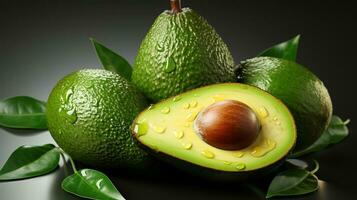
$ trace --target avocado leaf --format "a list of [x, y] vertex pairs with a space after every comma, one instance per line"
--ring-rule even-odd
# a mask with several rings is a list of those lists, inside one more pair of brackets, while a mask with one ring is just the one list
[[303, 169], [295, 168], [296, 169], [291, 169], [284, 171], [280, 173], [275, 177], [273, 179], [269, 186], [266, 198], [270, 198], [276, 196], [292, 196], [305, 194], [313, 192], [318, 189], [318, 179], [313, 173]]
[[17, 149], [13, 152], [0, 171], [0, 181], [21, 179], [34, 177], [46, 174], [54, 170], [58, 165], [60, 154], [58, 150], [53, 144], [47, 144], [42, 146], [22, 146]]
[[45, 113], [46, 107], [46, 103], [38, 100], [31, 97], [25, 96], [19, 96], [15, 97], [0, 101], [0, 126], [11, 128], [26, 129], [47, 129], [47, 123]]
[[293, 38], [289, 40], [275, 45], [265, 50], [258, 55], [260, 56], [264, 56], [280, 58], [288, 60], [295, 61], [297, 56], [297, 52], [299, 43], [300, 35], [298, 35]]
[[91, 38], [92, 39], [90, 39], [96, 51], [96, 53], [103, 66], [104, 69], [114, 72], [120, 75], [130, 81], [132, 72], [132, 68], [128, 61], [102, 44]]
[[83, 169], [76, 172], [72, 175], [65, 178], [62, 183], [62, 187], [65, 191], [84, 198], [102, 200], [126, 200], [119, 192], [107, 176], [101, 172], [95, 170], [89, 169]]
[[349, 132], [347, 126], [349, 122], [349, 120], [343, 121], [340, 117], [336, 116], [332, 116], [331, 120], [328, 127], [323, 133], [317, 141], [307, 148], [297, 152], [294, 153], [290, 156], [293, 158], [299, 157], [307, 154], [317, 152], [322, 150], [334, 144], [336, 144], [340, 142], [348, 136]]

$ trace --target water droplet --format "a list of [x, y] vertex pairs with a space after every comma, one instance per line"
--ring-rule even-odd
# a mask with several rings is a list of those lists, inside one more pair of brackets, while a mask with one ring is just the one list
[[209, 159], [211, 159], [215, 157], [214, 153], [210, 152], [212, 151], [207, 150], [203, 150], [201, 153], [203, 156]]
[[186, 117], [186, 120], [189, 122], [193, 122], [195, 119], [198, 113], [199, 112], [193, 112], [189, 113]]
[[224, 161], [224, 164], [227, 165], [231, 165], [233, 163], [229, 161]]
[[183, 138], [184, 134], [184, 132], [182, 131], [175, 131], [174, 134], [177, 139], [179, 139]]
[[182, 143], [183, 148], [187, 150], [191, 149], [192, 147], [192, 143]]
[[168, 107], [164, 107], [161, 111], [162, 114], [168, 114], [170, 112], [170, 108]]
[[225, 96], [221, 94], [216, 94], [218, 95], [214, 95], [213, 98], [214, 102], [222, 101], [225, 100]]
[[154, 104], [152, 104], [146, 109], [148, 110], [152, 110], [154, 108]]
[[193, 101], [190, 103], [190, 107], [195, 108], [198, 104], [198, 102], [197, 101]]
[[146, 134], [148, 130], [148, 124], [146, 122], [143, 122], [135, 124], [134, 131], [137, 137], [140, 137]]
[[82, 176], [85, 176], [83, 177], [87, 176], [87, 169], [84, 169], [80, 171]]
[[266, 108], [265, 107], [261, 107], [258, 109], [258, 113], [261, 118], [265, 118], [268, 117], [269, 114]]
[[252, 156], [256, 157], [260, 157], [265, 155], [269, 152], [273, 150], [276, 146], [276, 142], [274, 140], [270, 139], [266, 139], [264, 143], [262, 144], [264, 145], [254, 147], [252, 152], [251, 153]]
[[162, 52], [164, 51], [164, 45], [163, 44], [157, 43], [156, 47], [157, 51]]
[[180, 96], [175, 96], [173, 99], [174, 102], [176, 102], [182, 99], [182, 97]]
[[276, 121], [275, 124], [279, 126], [280, 124], [281, 126], [281, 122], [280, 121]]
[[243, 163], [238, 163], [237, 165], [236, 163], [236, 168], [237, 170], [241, 170], [245, 169], [246, 165]]
[[240, 158], [244, 156], [244, 152], [240, 151], [238, 151], [234, 153], [234, 155], [235, 157]]
[[184, 110], [185, 109], [189, 109], [190, 108], [190, 104], [186, 103], [183, 105]]
[[264, 155], [265, 153], [264, 149], [262, 147], [256, 146], [258, 147], [254, 147], [251, 153], [252, 156], [256, 157], [260, 157]]
[[71, 89], [69, 89], [66, 93], [66, 101], [70, 101], [69, 100], [73, 94], [73, 90]]
[[160, 133], [160, 134], [165, 132], [166, 131], [166, 127], [158, 125], [152, 125], [153, 130], [158, 133]]
[[96, 182], [96, 187], [99, 189], [103, 188], [102, 187], [102, 185], [103, 179], [101, 179]]
[[275, 117], [274, 116], [273, 121], [278, 121], [278, 119], [279, 118]]
[[66, 113], [67, 115], [66, 117], [70, 123], [74, 124], [77, 120], [77, 115], [76, 110], [77, 109], [73, 108], [72, 109], [67, 111]]
[[276, 142], [275, 141], [271, 139], [267, 139], [266, 142], [266, 144], [270, 150], [271, 150], [276, 147]]
[[176, 68], [176, 64], [173, 58], [171, 57], [169, 57], [166, 63], [164, 71], [168, 73], [174, 71]]

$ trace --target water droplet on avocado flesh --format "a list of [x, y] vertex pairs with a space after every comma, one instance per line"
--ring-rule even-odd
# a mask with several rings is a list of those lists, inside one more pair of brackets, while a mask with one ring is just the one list
[[[220, 171], [235, 172], [253, 171], [273, 164], [286, 155], [292, 148], [296, 139], [296, 131], [294, 125], [293, 119], [289, 111], [278, 99], [263, 91], [250, 86], [240, 86], [243, 84], [228, 83], [230, 84], [217, 84], [204, 87], [180, 94], [180, 101], [173, 101], [174, 97], [168, 99], [158, 103], [152, 110], [143, 112], [137, 117], [136, 121], [143, 119], [147, 119], [148, 123], [158, 125], [166, 129], [163, 131], [151, 125], [144, 137], [135, 137], [140, 143], [146, 146], [155, 146], [167, 156], [186, 161], [195, 165]], [[195, 122], [203, 111], [212, 104], [219, 102], [223, 102], [226, 100], [232, 100], [241, 102], [245, 104], [255, 113], [260, 125], [258, 136], [247, 146], [241, 149], [226, 150], [212, 146], [204, 141], [202, 137], [197, 131], [195, 126]], [[170, 108], [170, 115], [163, 115], [161, 111], [166, 107]], [[167, 132], [172, 134], [156, 134], [159, 132]], [[161, 123], [161, 119], [165, 119], [165, 123]], [[218, 101], [212, 101], [212, 99], [219, 99]], [[280, 121], [280, 126], [275, 123]], [[274, 121], [275, 116], [278, 120]]]

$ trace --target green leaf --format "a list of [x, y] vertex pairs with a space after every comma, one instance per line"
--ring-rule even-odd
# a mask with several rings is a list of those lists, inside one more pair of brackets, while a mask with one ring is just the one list
[[298, 35], [293, 38], [287, 41], [280, 43], [269, 48], [260, 53], [259, 56], [264, 56], [280, 58], [288, 60], [295, 61], [296, 59], [298, 47], [299, 43], [300, 35]]
[[64, 179], [62, 183], [62, 188], [66, 191], [75, 195], [79, 196], [83, 198], [102, 200], [125, 200], [123, 196], [119, 192], [107, 176], [101, 172], [95, 170], [89, 169], [83, 169], [76, 172], [72, 175]]
[[1, 101], [0, 102], [0, 126], [11, 128], [30, 129], [47, 129], [47, 123], [45, 113], [46, 103], [38, 100], [31, 97], [23, 96], [14, 97]]
[[347, 137], [349, 132], [347, 127], [346, 125], [348, 124], [349, 120], [345, 121], [345, 122], [341, 120], [342, 119], [337, 116], [332, 116], [331, 120], [328, 127], [316, 142], [315, 142], [310, 146], [298, 152], [293, 153], [291, 157], [295, 157], [294, 158], [302, 156], [306, 154], [307, 154], [320, 151], [334, 144], [336, 144], [340, 142]]
[[105, 69], [116, 73], [120, 75], [130, 81], [132, 72], [132, 68], [128, 61], [108, 48], [93, 39], [90, 39], [96, 51], [97, 55]]
[[297, 169], [292, 169], [282, 172], [275, 177], [274, 178], [270, 184], [268, 190], [266, 198], [270, 198], [276, 196], [292, 196], [305, 194], [313, 192], [317, 190], [318, 188], [318, 179], [315, 175], [308, 171], [303, 169], [299, 169], [295, 168]]
[[42, 146], [22, 146], [15, 150], [8, 159], [3, 167], [0, 171], [0, 180], [12, 180], [28, 178], [34, 177], [46, 174], [54, 170], [58, 165], [60, 154], [58, 150], [53, 144], [47, 144]]

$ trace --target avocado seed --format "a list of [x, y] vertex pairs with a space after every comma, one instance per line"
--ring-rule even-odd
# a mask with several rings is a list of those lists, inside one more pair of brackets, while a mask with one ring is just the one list
[[210, 145], [225, 150], [237, 150], [242, 149], [252, 144], [257, 137], [260, 131], [260, 123], [254, 111], [250, 107], [243, 103], [235, 100], [224, 100], [210, 105], [199, 114], [195, 121], [195, 129], [198, 134], [200, 134], [203, 140]]

